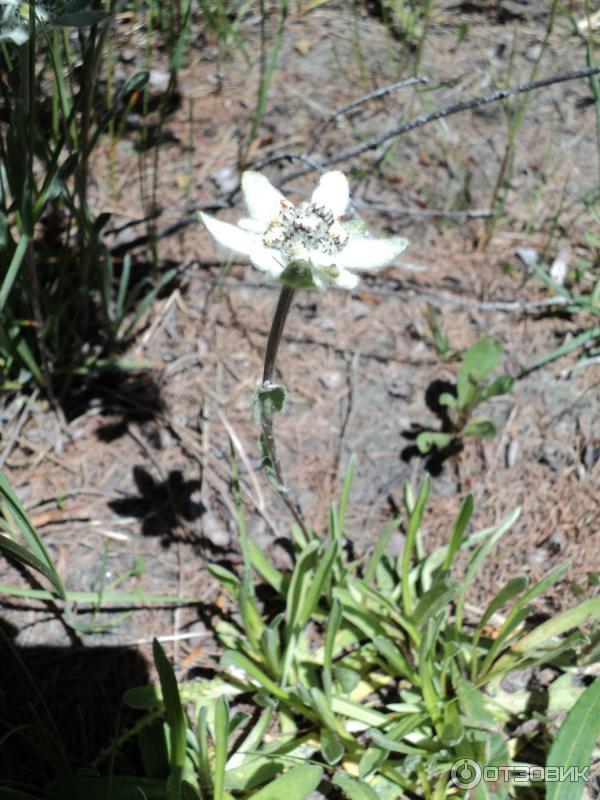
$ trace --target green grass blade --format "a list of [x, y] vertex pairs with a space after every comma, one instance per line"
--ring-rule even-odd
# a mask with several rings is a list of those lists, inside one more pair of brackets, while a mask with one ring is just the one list
[[[66, 599], [65, 589], [52, 560], [49, 555], [39, 535], [31, 523], [27, 514], [18, 500], [4, 475], [0, 471], [0, 499], [4, 501], [12, 518], [18, 527], [33, 557], [43, 568], [43, 573], [50, 581], [57, 593], [62, 599]], [[4, 540], [7, 548], [6, 540]]]
[[0, 553], [21, 563], [31, 567], [42, 574], [52, 583], [53, 581], [53, 573], [49, 570], [47, 566], [29, 551], [16, 543], [11, 539], [4, 535], [0, 534]]
[[[149, 604], [158, 605], [193, 605], [203, 602], [199, 598], [162, 595], [146, 594], [141, 590], [137, 592], [122, 593], [116, 592], [104, 592], [102, 596], [103, 605], [99, 610], [118, 607], [137, 607]], [[44, 590], [37, 590], [20, 587], [9, 584], [0, 583], [0, 594], [5, 594], [16, 597], [44, 600], [57, 600], [56, 593]], [[69, 602], [80, 603], [89, 603], [97, 605], [99, 596], [98, 592], [88, 592], [66, 591], [63, 599]]]
[[5, 276], [0, 287], [0, 313], [1, 313], [7, 300], [15, 280], [18, 274], [30, 240], [26, 235], [21, 235]]
[[564, 344], [549, 353], [542, 356], [535, 361], [527, 370], [530, 371], [538, 368], [576, 350], [581, 347], [589, 341], [596, 338], [600, 338], [600, 327], [594, 327], [564, 342]]

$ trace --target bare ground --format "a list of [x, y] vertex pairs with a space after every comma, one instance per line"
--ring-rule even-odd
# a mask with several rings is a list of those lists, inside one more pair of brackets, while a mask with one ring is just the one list
[[[244, 149], [257, 90], [259, 39], [257, 20], [251, 13], [240, 29], [252, 60], [249, 69], [239, 55], [226, 59], [215, 43], [199, 38], [179, 81], [180, 103], [167, 119], [158, 172], [160, 265], [179, 267], [178, 279], [152, 307], [126, 357], [151, 362], [151, 370], [98, 381], [71, 402], [66, 431], [40, 399], [7, 399], [2, 407], [3, 467], [45, 539], [68, 586], [73, 591], [97, 591], [145, 558], [141, 578], [129, 577], [120, 588], [142, 586], [144, 593], [192, 596], [201, 602], [181, 609], [143, 608], [122, 618], [105, 611], [80, 617], [107, 630], [78, 635], [85, 644], [138, 644], [145, 653], [152, 635], [191, 635], [172, 646], [181, 674], [213, 665], [218, 654], [207, 632], [228, 603], [206, 569], [207, 560], [238, 564], [235, 509], [230, 483], [230, 434], [239, 441], [245, 511], [251, 534], [283, 564], [290, 520], [261, 473], [256, 429], [250, 422], [250, 401], [259, 375], [276, 294], [252, 268], [236, 261], [226, 269], [200, 225], [188, 221], [191, 204], [226, 203], [232, 187], [220, 186]], [[291, 401], [276, 423], [285, 475], [310, 524], [324, 531], [328, 503], [336, 497], [350, 453], [357, 456], [357, 471], [348, 511], [348, 535], [358, 553], [366, 551], [401, 504], [403, 482], [418, 484], [433, 465], [410, 451], [414, 427], [440, 424], [424, 402], [433, 381], [453, 381], [458, 363], [439, 358], [428, 324], [428, 305], [434, 305], [452, 349], [466, 348], [482, 335], [496, 336], [504, 346], [503, 371], [518, 377], [535, 359], [592, 324], [589, 319], [526, 306], [549, 295], [514, 255], [519, 247], [534, 247], [549, 261], [562, 249], [572, 267], [588, 254], [582, 237], [595, 223], [579, 201], [598, 184], [594, 112], [587, 82], [556, 85], [531, 96], [520, 134], [506, 211], [486, 248], [481, 247], [485, 221], [433, 216], [431, 210], [487, 209], [507, 139], [506, 115], [500, 103], [456, 116], [400, 137], [382, 161], [382, 149], [341, 165], [350, 175], [356, 209], [376, 234], [399, 232], [412, 240], [399, 265], [363, 282], [357, 293], [300, 294], [289, 320], [278, 364]], [[480, 606], [514, 573], [537, 578], [564, 559], [571, 562], [568, 574], [540, 606], [551, 613], [595, 592], [600, 568], [600, 430], [598, 365], [571, 374], [572, 356], [520, 377], [510, 395], [490, 402], [485, 409], [499, 426], [496, 440], [472, 442], [436, 468], [423, 534], [427, 549], [446, 541], [462, 496], [474, 493], [476, 528], [496, 524], [518, 505], [522, 515], [489, 561], [471, 599]], [[328, 3], [309, 13], [291, 13], [260, 136], [251, 145], [251, 159], [307, 148], [314, 130], [340, 105], [409, 74], [400, 64], [403, 44], [389, 35], [379, 20], [362, 12], [355, 21], [344, 3]], [[500, 18], [497, 4], [459, 4], [439, 2], [418, 69], [438, 88], [419, 96], [410, 89], [364, 105], [335, 121], [318, 140], [316, 154], [324, 157], [399, 120], [503, 84], [528, 80], [547, 26], [547, 3], [506, 3]], [[134, 133], [114, 147], [99, 148], [94, 167], [94, 206], [113, 213], [114, 227], [143, 219]], [[74, 636], [52, 610], [36, 601], [7, 599], [4, 612], [20, 647], [67, 644]], [[584, 47], [558, 22], [538, 68], [541, 76], [585, 65]], [[147, 252], [131, 240], [145, 229], [137, 224], [114, 236], [114, 247], [131, 248], [135, 269], [146, 269]], [[114, 48], [139, 45], [146, 33], [126, 19]], [[284, 187], [295, 202], [310, 194], [314, 174]], [[239, 194], [221, 215], [234, 222], [241, 214]], [[7, 566], [3, 581], [22, 584], [23, 577]], [[289, 165], [267, 169], [275, 182]]]

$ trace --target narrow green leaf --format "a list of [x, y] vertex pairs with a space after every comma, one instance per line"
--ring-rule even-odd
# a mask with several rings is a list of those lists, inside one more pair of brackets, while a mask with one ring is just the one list
[[297, 624], [301, 629], [307, 624], [319, 602], [323, 588], [327, 580], [331, 573], [334, 561], [338, 552], [338, 542], [334, 540], [322, 555], [318, 566], [309, 586], [297, 618]]
[[333, 780], [334, 784], [340, 787], [349, 800], [378, 800], [378, 796], [372, 787], [364, 781], [350, 777], [346, 772], [337, 772]]
[[28, 550], [14, 542], [13, 540], [0, 533], [0, 553], [23, 564], [31, 567], [41, 573], [51, 582], [53, 582], [54, 575], [52, 571], [48, 569], [47, 565], [41, 561]]
[[54, 20], [54, 24], [61, 27], [74, 27], [79, 28], [86, 27], [97, 24], [111, 16], [106, 12], [89, 10], [91, 11], [84, 11], [71, 13], [67, 13], [60, 15]]
[[286, 620], [288, 628], [288, 637], [291, 636], [297, 624], [299, 615], [301, 610], [306, 592], [309, 584], [310, 574], [316, 558], [316, 554], [320, 547], [319, 541], [312, 541], [304, 548], [297, 559], [288, 591], [286, 607]]
[[474, 503], [473, 496], [470, 494], [464, 498], [457, 518], [453, 527], [443, 565], [443, 569], [450, 569], [456, 553], [460, 547], [462, 543], [465, 531], [472, 517], [474, 508]]
[[[195, 605], [202, 602], [201, 598], [146, 594], [142, 590], [128, 593], [111, 592], [107, 591], [102, 594], [102, 604], [101, 609], [121, 607], [141, 607], [153, 605], [169, 605], [176, 606]], [[0, 594], [43, 600], [56, 600], [56, 593], [44, 590], [37, 590], [0, 583]], [[86, 592], [66, 591], [64, 599], [70, 602], [91, 604], [98, 605], [99, 592]]]
[[600, 597], [595, 597], [587, 600], [575, 607], [562, 612], [543, 623], [527, 635], [517, 641], [513, 646], [513, 650], [518, 653], [527, 654], [533, 651], [569, 630], [580, 627], [587, 622], [600, 620]]
[[413, 608], [413, 591], [410, 584], [410, 574], [412, 557], [423, 516], [426, 504], [431, 488], [431, 482], [428, 475], [422, 486], [413, 510], [409, 517], [404, 548], [402, 555], [401, 566], [401, 570], [403, 609], [406, 616], [411, 617]]
[[338, 515], [338, 530], [340, 531], [340, 535], [343, 535], [345, 518], [347, 506], [355, 470], [356, 460], [355, 456], [353, 453], [349, 460], [346, 471], [340, 497]]
[[345, 749], [339, 737], [332, 731], [327, 728], [321, 728], [320, 735], [320, 749], [324, 759], [330, 766], [337, 764], [344, 755]]
[[402, 521], [400, 517], [396, 517], [386, 524], [382, 531], [377, 535], [377, 542], [368, 562], [364, 575], [364, 579], [367, 584], [372, 584], [375, 577], [377, 568], [386, 551], [387, 547], [392, 536], [398, 528]]
[[[33, 557], [44, 566], [43, 574], [47, 577], [58, 594], [62, 599], [66, 598], [65, 589], [52, 560], [49, 555], [39, 535], [31, 523], [29, 518], [2, 472], [0, 472], [0, 499], [6, 504], [9, 514], [18, 527]], [[7, 540], [3, 537], [4, 546], [8, 547]]]
[[19, 242], [11, 260], [7, 271], [0, 287], [0, 313], [2, 312], [7, 300], [15, 280], [18, 274], [30, 240], [26, 235], [21, 235]]
[[289, 693], [283, 689], [266, 675], [267, 674], [246, 656], [236, 651], [230, 650], [226, 650], [221, 659], [221, 667], [231, 666], [241, 669], [264, 686], [264, 688], [277, 698], [284, 701], [289, 701]]
[[224, 796], [225, 778], [225, 771], [227, 759], [229, 732], [229, 712], [226, 698], [220, 697], [215, 708], [214, 735], [214, 744], [215, 748], [214, 759], [213, 782], [213, 800], [223, 800]]
[[254, 568], [278, 593], [283, 594], [287, 580], [285, 575], [273, 565], [254, 540], [248, 538], [246, 544], [250, 562]]
[[590, 340], [600, 338], [600, 327], [595, 327], [589, 329], [578, 335], [567, 339], [561, 346], [550, 352], [536, 359], [528, 369], [529, 372], [566, 355], [580, 348]]
[[222, 586], [230, 592], [233, 597], [239, 597], [241, 583], [237, 575], [229, 570], [217, 564], [208, 564], [207, 567], [208, 571], [220, 582]]
[[306, 800], [319, 784], [323, 774], [322, 767], [305, 765], [293, 768], [253, 794], [251, 800]]
[[458, 709], [458, 705], [454, 698], [444, 702], [443, 711], [442, 730], [440, 736], [443, 743], [448, 747], [454, 747], [460, 743], [465, 735], [465, 731], [459, 717]]
[[185, 766], [186, 748], [186, 723], [181, 703], [177, 681], [172, 667], [163, 649], [158, 640], [154, 638], [153, 645], [153, 655], [155, 664], [159, 677], [170, 735], [170, 756], [171, 768]]
[[492, 548], [517, 520], [520, 514], [520, 509], [516, 509], [496, 527], [484, 530], [473, 535], [464, 543], [467, 547], [470, 543], [484, 538], [484, 542], [474, 552], [469, 562], [466, 573], [462, 581], [462, 586], [457, 600], [455, 618], [455, 627], [459, 631], [462, 625], [462, 613], [467, 592], [475, 579], [482, 564]]
[[[600, 677], [596, 677], [592, 684], [588, 686], [567, 715], [558, 732], [548, 755], [546, 766], [567, 770], [572, 767], [578, 769], [589, 769], [593, 750], [600, 732]], [[585, 779], [580, 776], [578, 780], [546, 781], [546, 800], [579, 800], [585, 787]]]
[[460, 582], [450, 578], [448, 574], [440, 573], [436, 578], [431, 588], [421, 596], [415, 609], [413, 615], [413, 619], [416, 625], [422, 627], [432, 617], [445, 607], [456, 594], [460, 587]]
[[342, 618], [342, 608], [338, 599], [334, 599], [330, 612], [325, 633], [325, 639], [323, 661], [323, 666], [325, 670], [331, 671], [333, 664], [333, 658], [335, 646], [335, 641]]
[[361, 703], [355, 703], [347, 698], [333, 695], [331, 699], [331, 707], [334, 713], [347, 718], [375, 728], [382, 726], [388, 722], [388, 717], [384, 714], [368, 707]]

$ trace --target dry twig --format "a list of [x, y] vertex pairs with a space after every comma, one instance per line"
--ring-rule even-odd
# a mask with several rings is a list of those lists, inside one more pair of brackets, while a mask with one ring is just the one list
[[[497, 90], [491, 94], [478, 96], [468, 100], [460, 101], [428, 114], [421, 115], [408, 122], [402, 123], [371, 137], [365, 141], [340, 151], [321, 161], [317, 168], [321, 170], [376, 148], [390, 139], [434, 121], [454, 115], [463, 111], [478, 108], [488, 104], [560, 83], [587, 78], [600, 73], [600, 67], [591, 67], [547, 77], [516, 86]], [[296, 178], [314, 171], [314, 167], [306, 166], [283, 175], [278, 182], [280, 186]], [[277, 156], [270, 157], [269, 161], [298, 158], [297, 154], [284, 153]]]

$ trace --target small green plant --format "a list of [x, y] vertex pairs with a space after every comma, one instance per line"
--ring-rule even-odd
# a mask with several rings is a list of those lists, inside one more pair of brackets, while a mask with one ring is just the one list
[[[216, 632], [224, 649], [220, 671], [209, 681], [178, 682], [162, 648], [155, 641], [153, 654], [161, 685], [132, 688], [125, 694], [125, 704], [142, 712], [142, 718], [94, 761], [95, 772], [59, 778], [47, 791], [48, 798], [98, 798], [111, 787], [114, 798], [141, 789], [148, 798], [206, 800], [308, 798], [318, 785], [325, 794], [334, 789], [350, 800], [393, 800], [410, 795], [430, 800], [464, 797], [455, 772], [467, 758], [483, 767], [526, 765], [533, 740], [521, 741], [511, 732], [529, 716], [527, 695], [516, 699], [502, 690], [502, 681], [514, 671], [551, 665], [559, 678], [537, 740], [548, 765], [559, 763], [587, 768], [600, 723], [597, 682], [584, 692], [574, 687], [573, 676], [597, 657], [598, 637], [583, 631], [600, 618], [600, 598], [590, 599], [537, 625], [529, 622], [533, 602], [564, 577], [568, 564], [553, 569], [534, 585], [525, 577], [513, 577], [476, 613], [466, 600], [485, 560], [519, 517], [517, 510], [494, 528], [468, 533], [474, 507], [472, 496], [465, 497], [445, 545], [427, 554], [422, 547], [422, 523], [430, 490], [428, 479], [416, 497], [407, 486], [404, 493], [405, 520], [392, 519], [377, 538], [371, 555], [350, 559], [344, 547], [345, 512], [349, 499], [353, 468], [351, 461], [338, 504], [331, 505], [326, 539], [294, 526], [292, 533], [294, 564], [290, 572], [278, 569], [246, 534], [240, 510], [240, 535], [245, 567], [239, 575], [217, 564], [209, 568], [235, 602], [236, 614], [218, 624]], [[118, 758], [118, 747], [137, 736], [145, 769], [144, 775], [101, 774]], [[479, 800], [509, 797], [510, 783], [495, 789], [484, 781], [469, 796]], [[389, 539], [401, 524], [405, 532], [405, 548], [399, 559], [388, 554]], [[549, 733], [556, 710], [572, 709], [555, 739]], [[561, 797], [579, 798], [582, 785], [565, 781]]]
[[502, 355], [502, 347], [499, 342], [489, 337], [483, 337], [468, 349], [464, 356], [458, 372], [456, 388], [456, 395], [446, 391], [439, 398], [439, 404], [447, 409], [447, 423], [448, 431], [423, 431], [416, 437], [416, 445], [421, 453], [428, 454], [433, 448], [444, 449], [461, 437], [492, 438], [496, 435], [496, 427], [489, 418], [472, 418], [473, 413], [480, 404], [493, 397], [508, 393], [512, 388], [514, 381], [512, 377], [504, 375], [488, 381], [489, 376], [496, 368]]
[[442, 360], [446, 362], [454, 360], [458, 358], [461, 353], [453, 349], [450, 344], [449, 340], [442, 326], [439, 310], [431, 303], [427, 303], [425, 315], [429, 331], [429, 337], [426, 341], [433, 346], [437, 354]]

